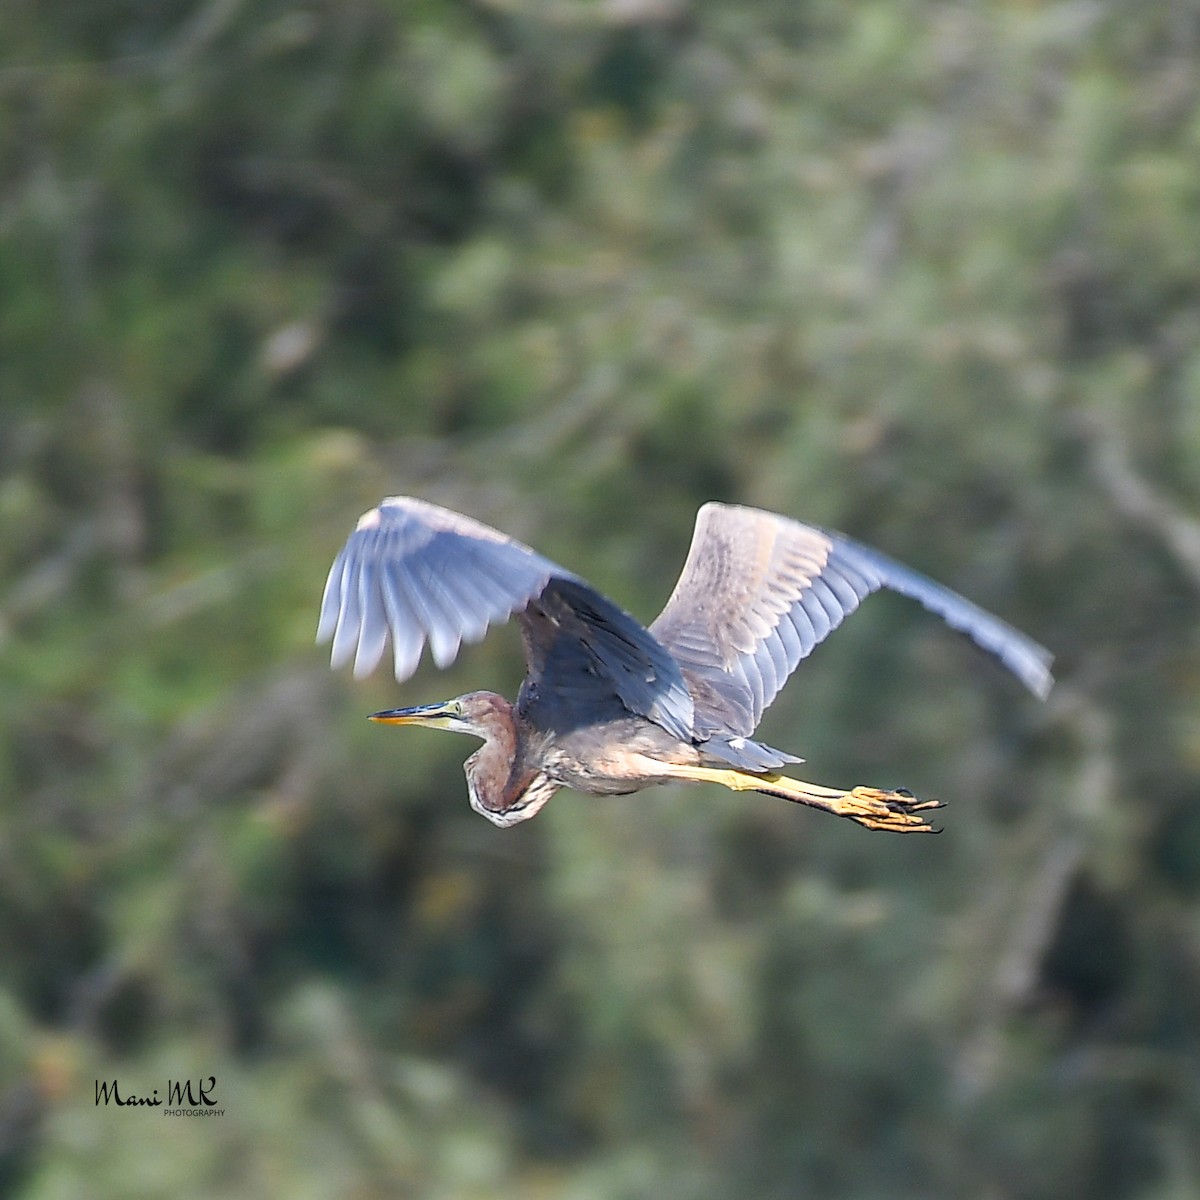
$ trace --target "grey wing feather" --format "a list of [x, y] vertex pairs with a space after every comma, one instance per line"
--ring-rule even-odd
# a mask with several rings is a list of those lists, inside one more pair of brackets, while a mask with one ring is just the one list
[[553, 575], [566, 573], [560, 567], [527, 547], [470, 518], [410, 497], [390, 497], [364, 515], [334, 562], [324, 590], [317, 641], [333, 640], [331, 663], [338, 668], [353, 659], [355, 675], [362, 677], [377, 667], [390, 637], [393, 643], [396, 676], [401, 682], [414, 672], [426, 641], [439, 667], [452, 663], [463, 640], [479, 641], [490, 623], [503, 621], [539, 594]]
[[711, 503], [700, 509], [689, 554], [674, 593], [649, 630], [669, 649], [679, 663], [695, 699], [697, 735], [714, 732], [750, 735], [791, 672], [870, 593], [885, 587], [915, 599], [998, 658], [1033, 692], [1044, 699], [1052, 683], [1050, 653], [1024, 634], [945, 587], [850, 538], [755, 509]]
[[691, 696], [675, 659], [639, 622], [570, 572], [516, 540], [466, 516], [411, 497], [390, 497], [364, 515], [332, 566], [323, 595], [317, 641], [332, 641], [331, 665], [338, 668], [353, 660], [355, 676], [365, 676], [377, 666], [391, 640], [396, 678], [402, 682], [414, 673], [426, 642], [439, 668], [453, 663], [462, 642], [480, 641], [491, 624], [503, 622], [515, 613], [520, 618], [531, 676], [546, 696], [569, 692], [576, 707], [591, 687], [595, 704], [614, 697], [633, 713], [650, 718], [681, 740], [691, 738], [693, 713]]
[[617, 698], [626, 710], [649, 718], [681, 741], [693, 739], [693, 699], [676, 660], [638, 621], [579, 578], [554, 577], [521, 617], [529, 671], [528, 699], [553, 693], [554, 704], [540, 710], [542, 723], [559, 728], [598, 719], [604, 711], [606, 699]]

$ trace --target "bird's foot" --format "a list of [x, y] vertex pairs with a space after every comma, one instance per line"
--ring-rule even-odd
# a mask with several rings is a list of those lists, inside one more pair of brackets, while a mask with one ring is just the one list
[[940, 800], [921, 800], [906, 789], [886, 790], [859, 786], [849, 792], [773, 774], [759, 776], [757, 790], [825, 811], [854, 821], [865, 828], [903, 833], [914, 832], [936, 833], [941, 830], [930, 824], [923, 814], [946, 806]]
[[888, 791], [861, 786], [830, 802], [830, 811], [854, 821], [866, 828], [906, 833], [911, 832], [938, 833], [941, 829], [932, 825], [921, 814], [945, 807], [944, 802], [937, 800], [921, 800], [906, 789]]

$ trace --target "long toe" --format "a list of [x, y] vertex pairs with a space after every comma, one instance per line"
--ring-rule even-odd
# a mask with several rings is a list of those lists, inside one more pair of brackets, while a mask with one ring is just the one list
[[919, 814], [945, 807], [940, 800], [920, 800], [905, 789], [890, 791], [865, 787], [857, 787], [847, 795], [845, 804], [839, 806], [842, 815], [868, 828], [899, 832], [941, 832]]

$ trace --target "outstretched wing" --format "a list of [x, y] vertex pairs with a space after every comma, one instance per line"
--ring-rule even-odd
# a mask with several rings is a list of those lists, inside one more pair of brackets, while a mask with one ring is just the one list
[[577, 713], [592, 690], [597, 707], [615, 697], [632, 713], [650, 718], [681, 740], [691, 738], [693, 703], [679, 668], [668, 651], [635, 619], [570, 572], [521, 543], [469, 517], [411, 497], [390, 497], [364, 515], [334, 562], [324, 590], [317, 641], [332, 640], [331, 664], [337, 668], [353, 660], [356, 677], [372, 672], [391, 641], [396, 679], [404, 681], [414, 673], [427, 640], [435, 663], [444, 668], [455, 660], [461, 643], [481, 640], [489, 627], [519, 613], [531, 677], [544, 697], [567, 692]]
[[1040, 698], [1051, 688], [1050, 653], [1024, 634], [948, 589], [854, 540], [756, 509], [710, 503], [699, 509], [689, 554], [673, 594], [650, 630], [677, 660], [693, 694], [697, 735], [713, 730], [748, 736], [796, 666], [870, 593], [885, 587], [913, 598], [994, 655]]

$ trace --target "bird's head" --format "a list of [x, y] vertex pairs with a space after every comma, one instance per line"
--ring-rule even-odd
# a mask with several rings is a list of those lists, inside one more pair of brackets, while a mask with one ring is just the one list
[[506, 827], [533, 817], [560, 786], [548, 778], [533, 763], [514, 770], [514, 756], [517, 751], [517, 735], [512, 706], [505, 698], [490, 692], [474, 692], [444, 702], [384, 711], [369, 716], [375, 722], [402, 725], [416, 725], [470, 734], [483, 740], [487, 744], [469, 756], [464, 765], [472, 807], [496, 825]]
[[380, 723], [422, 726], [473, 735], [486, 741], [496, 733], [498, 728], [511, 727], [511, 705], [504, 698], [489, 692], [474, 692], [442, 702], [383, 711], [371, 714], [368, 719]]

